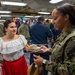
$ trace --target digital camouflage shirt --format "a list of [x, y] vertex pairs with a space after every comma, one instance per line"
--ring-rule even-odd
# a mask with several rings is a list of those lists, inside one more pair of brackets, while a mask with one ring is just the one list
[[4, 36], [5, 34], [3, 30], [3, 25], [0, 25], [0, 37]]
[[27, 25], [22, 24], [18, 29], [18, 33], [24, 35], [28, 42], [29, 42], [30, 38], [29, 31], [29, 29]]
[[69, 28], [66, 32], [60, 34], [57, 39], [53, 47], [53, 50], [51, 54], [51, 62], [49, 61], [47, 61], [45, 66], [46, 70], [50, 71], [51, 73], [51, 75], [75, 75], [75, 28], [73, 27]]

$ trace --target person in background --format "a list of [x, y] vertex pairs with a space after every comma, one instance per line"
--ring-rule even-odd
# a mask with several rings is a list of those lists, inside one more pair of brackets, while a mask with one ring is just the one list
[[4, 23], [4, 29], [5, 35], [2, 37], [0, 37], [0, 53], [1, 53], [3, 58], [2, 67], [2, 75], [28, 75], [28, 67], [25, 59], [23, 50], [29, 51], [28, 50], [28, 49], [26, 45], [27, 43], [27, 41], [23, 35], [18, 35], [16, 34], [17, 30], [16, 24], [13, 22], [9, 20], [6, 20]]
[[62, 32], [56, 40], [52, 49], [50, 48], [51, 49], [44, 47], [46, 46], [41, 46], [42, 50], [41, 49], [40, 53], [50, 52], [51, 54], [51, 61], [49, 61], [45, 59], [42, 58], [42, 57], [35, 55], [34, 56], [34, 63], [40, 66], [42, 65], [44, 66], [46, 70], [50, 71], [52, 74], [53, 75], [75, 75], [75, 11], [74, 6], [68, 3], [66, 3], [62, 5], [57, 7], [54, 9], [53, 8], [52, 15], [53, 19], [53, 23], [56, 28], [56, 29], [61, 30], [62, 30]]
[[0, 37], [4, 36], [5, 34], [3, 31], [3, 26], [4, 25], [0, 24]]
[[33, 21], [33, 25], [35, 25], [37, 22], [35, 18]]
[[[29, 27], [30, 21], [28, 20], [27, 19], [24, 25], [23, 21], [20, 22], [21, 26], [18, 28], [18, 34], [20, 34], [24, 35], [24, 36], [27, 40], [29, 45], [30, 43], [30, 36], [29, 32], [30, 26]], [[30, 57], [30, 53], [26, 52], [25, 51], [24, 55], [26, 59], [28, 67], [29, 65], [30, 61], [29, 63]]]
[[31, 27], [37, 23], [37, 20], [35, 19], [33, 20], [32, 21], [30, 27]]
[[53, 35], [53, 37], [51, 41], [51, 49], [53, 47], [54, 43], [59, 35], [60, 35], [61, 31], [62, 30], [57, 30], [54, 25], [53, 22], [53, 20], [50, 25], [50, 30], [52, 31]]
[[18, 29], [20, 26], [20, 22], [15, 22], [16, 24], [17, 29], [17, 33], [15, 34], [18, 34]]
[[30, 28], [30, 20], [26, 20], [26, 23], [24, 24], [28, 25], [29, 30]]
[[[47, 39], [48, 37], [51, 38], [52, 38], [52, 33], [49, 28], [45, 25], [43, 24], [45, 24], [45, 20], [44, 17], [40, 17], [39, 16], [38, 21], [35, 25], [31, 26], [30, 31], [30, 38], [31, 36], [30, 40], [31, 38], [31, 42], [32, 44], [36, 44], [40, 45], [39, 44], [41, 45], [46, 44], [44, 45], [48, 47], [48, 43]], [[39, 54], [37, 53], [31, 53], [30, 56], [30, 64], [34, 63], [33, 62], [33, 54], [39, 55], [48, 60], [49, 60], [49, 56], [48, 53]], [[44, 71], [44, 75], [47, 75], [47, 71]]]
[[45, 23], [50, 29], [50, 21], [47, 19]]
[[28, 23], [30, 22], [26, 21], [25, 25], [22, 20], [20, 23], [21, 24], [19, 28], [18, 29], [18, 34], [20, 34], [25, 35], [23, 36], [27, 39], [28, 43], [30, 42], [30, 38], [29, 29]]

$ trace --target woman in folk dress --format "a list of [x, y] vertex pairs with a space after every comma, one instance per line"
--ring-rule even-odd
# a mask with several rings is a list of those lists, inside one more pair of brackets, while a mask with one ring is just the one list
[[17, 30], [16, 24], [13, 22], [9, 20], [7, 20], [4, 22], [4, 26], [5, 36], [1, 37], [0, 40], [0, 53], [1, 53], [3, 57], [2, 70], [2, 75], [28, 75], [27, 70], [28, 72], [28, 68], [24, 55], [24, 51], [23, 53], [24, 47], [26, 51], [27, 50], [26, 43], [27, 45], [27, 41], [23, 35], [18, 35], [16, 34]]

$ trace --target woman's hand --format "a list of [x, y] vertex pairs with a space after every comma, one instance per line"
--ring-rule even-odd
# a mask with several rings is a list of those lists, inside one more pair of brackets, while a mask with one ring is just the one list
[[49, 50], [50, 49], [45, 46], [40, 46], [40, 51], [39, 49], [38, 53], [45, 53], [49, 51]]
[[28, 47], [25, 47], [24, 51], [25, 50], [27, 53], [29, 51]]
[[41, 66], [44, 59], [41, 57], [36, 55], [32, 55], [34, 56], [34, 64], [39, 65], [37, 66]]

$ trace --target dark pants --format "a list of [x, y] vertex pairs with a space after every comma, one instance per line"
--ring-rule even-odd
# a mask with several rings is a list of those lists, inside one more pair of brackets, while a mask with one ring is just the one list
[[[33, 54], [38, 55], [39, 55], [44, 58], [44, 59], [49, 60], [49, 54], [47, 53], [41, 54], [35, 53], [31, 53], [30, 56], [30, 64], [34, 63], [33, 62], [33, 57], [34, 59]], [[44, 69], [44, 75], [48, 75], [48, 71]]]

